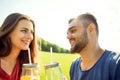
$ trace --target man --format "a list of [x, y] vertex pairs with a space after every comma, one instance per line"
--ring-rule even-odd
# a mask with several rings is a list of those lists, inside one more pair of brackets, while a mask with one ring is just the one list
[[70, 43], [71, 47], [71, 52], [74, 53], [79, 53], [81, 57], [78, 58], [72, 62], [70, 69], [70, 80], [120, 80], [120, 54], [117, 53], [112, 51], [102, 49], [99, 45], [98, 40], [99, 31], [97, 21], [95, 17], [92, 14], [88, 13], [84, 13], [86, 14], [82, 14], [75, 18], [69, 20], [69, 27], [67, 33], [67, 37]]

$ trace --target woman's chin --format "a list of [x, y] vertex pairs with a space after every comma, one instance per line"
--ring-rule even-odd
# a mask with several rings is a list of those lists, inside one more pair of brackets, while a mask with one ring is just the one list
[[22, 50], [28, 50], [29, 47], [24, 47], [26, 48], [22, 48]]

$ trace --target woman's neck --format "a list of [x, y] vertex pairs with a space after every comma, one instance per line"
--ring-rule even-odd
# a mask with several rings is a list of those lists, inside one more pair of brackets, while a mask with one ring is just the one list
[[18, 56], [20, 52], [19, 50], [11, 50], [10, 54], [6, 57], [2, 57], [0, 60], [1, 67], [7, 74], [11, 75], [13, 71], [17, 61]]
[[16, 60], [17, 59], [19, 54], [20, 54], [20, 50], [14, 49], [12, 49], [10, 53], [6, 58], [6, 59], [11, 60]]

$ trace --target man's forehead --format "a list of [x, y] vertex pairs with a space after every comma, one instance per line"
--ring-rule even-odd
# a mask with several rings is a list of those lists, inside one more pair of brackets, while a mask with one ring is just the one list
[[78, 21], [75, 19], [73, 20], [69, 23], [68, 28], [70, 28], [74, 26], [75, 26]]

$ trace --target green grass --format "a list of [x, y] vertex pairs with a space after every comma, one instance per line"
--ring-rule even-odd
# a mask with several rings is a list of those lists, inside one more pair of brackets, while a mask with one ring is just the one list
[[[60, 67], [62, 71], [62, 72], [66, 77], [68, 80], [69, 80], [69, 69], [72, 61], [77, 57], [79, 57], [79, 55], [75, 54], [67, 54], [61, 53], [63, 54], [57, 53], [53, 53], [52, 56], [52, 61], [55, 62], [59, 62], [60, 63]], [[51, 60], [50, 55], [50, 53], [48, 52], [40, 52], [39, 57], [38, 55], [39, 59], [38, 59], [40, 66], [40, 80], [45, 80], [45, 72], [44, 65], [48, 63], [50, 63], [50, 58]]]

